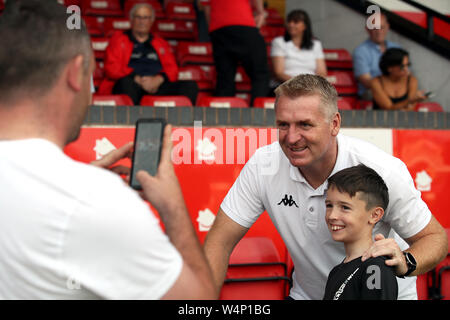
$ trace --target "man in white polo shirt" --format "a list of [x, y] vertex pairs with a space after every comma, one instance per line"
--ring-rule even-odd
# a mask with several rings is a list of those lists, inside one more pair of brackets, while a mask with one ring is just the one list
[[[386, 255], [392, 257], [385, 263], [395, 266], [398, 277], [412, 276], [399, 280], [399, 299], [417, 299], [414, 276], [428, 271], [443, 259], [447, 251], [447, 242], [445, 232], [422, 200], [404, 163], [366, 142], [339, 134], [341, 119], [337, 107], [337, 92], [323, 77], [304, 74], [291, 79], [276, 89], [275, 113], [277, 127], [279, 131], [279, 141], [258, 149], [247, 163], [222, 203], [214, 223], [205, 241], [205, 251], [213, 272], [216, 285], [220, 288], [224, 281], [229, 257], [234, 247], [265, 209], [268, 213], [283, 239], [294, 262], [293, 286], [289, 297], [296, 299], [322, 299], [329, 271], [345, 257], [343, 244], [333, 241], [325, 221], [325, 201], [328, 177], [339, 170], [362, 163], [376, 170], [387, 183], [390, 201], [384, 217], [375, 228], [375, 243], [363, 257]], [[409, 262], [395, 240], [388, 237], [393, 228], [410, 246], [407, 250], [414, 261]]]

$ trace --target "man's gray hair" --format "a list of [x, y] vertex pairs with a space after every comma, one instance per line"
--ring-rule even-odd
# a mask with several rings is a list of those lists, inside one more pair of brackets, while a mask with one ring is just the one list
[[[297, 98], [303, 96], [316, 95], [320, 96], [322, 110], [325, 116], [328, 120], [332, 119], [334, 115], [338, 112], [337, 103], [338, 94], [334, 86], [321, 76], [309, 74], [302, 74], [297, 76], [296, 76], [278, 86], [275, 90], [276, 102], [280, 96], [286, 96], [290, 98]], [[275, 103], [275, 109], [277, 104]]]
[[129, 17], [130, 21], [132, 20], [137, 10], [141, 8], [141, 7], [145, 7], [151, 10], [152, 14], [152, 17], [154, 20], [155, 16], [155, 12], [151, 4], [147, 3], [138, 3], [134, 5], [129, 12]]

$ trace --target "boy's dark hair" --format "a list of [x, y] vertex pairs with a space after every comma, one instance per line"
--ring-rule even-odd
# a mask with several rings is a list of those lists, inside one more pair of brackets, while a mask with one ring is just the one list
[[360, 200], [366, 201], [366, 209], [368, 210], [375, 207], [380, 207], [386, 210], [389, 200], [388, 189], [383, 179], [378, 174], [376, 171], [360, 163], [359, 165], [347, 168], [340, 171], [331, 176], [328, 180], [328, 188], [336, 187], [339, 192], [344, 192], [353, 197], [355, 196], [357, 192], [362, 192], [364, 197]]
[[384, 54], [380, 57], [379, 65], [381, 72], [382, 70], [383, 75], [389, 75], [389, 71], [388, 68], [390, 67], [397, 66], [401, 66], [403, 62], [403, 60], [405, 56], [409, 56], [409, 54], [406, 50], [399, 48], [391, 48], [387, 50], [386, 50]]
[[5, 9], [0, 18], [0, 99], [5, 103], [16, 96], [44, 94], [53, 86], [64, 66], [69, 60], [80, 54], [84, 57], [83, 69], [87, 72], [92, 53], [90, 39], [85, 25], [82, 19], [78, 29], [69, 29], [67, 25], [68, 18], [72, 15], [67, 12], [67, 8], [53, 0], [15, 0], [6, 2]]

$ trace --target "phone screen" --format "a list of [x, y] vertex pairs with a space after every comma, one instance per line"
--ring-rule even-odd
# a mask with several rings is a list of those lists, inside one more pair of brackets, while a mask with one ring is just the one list
[[130, 186], [135, 189], [141, 190], [142, 188], [136, 177], [136, 173], [141, 170], [147, 171], [151, 175], [155, 175], [157, 171], [159, 163], [161, 151], [163, 134], [165, 123], [164, 119], [139, 119], [136, 124], [135, 139], [133, 158], [130, 182]]

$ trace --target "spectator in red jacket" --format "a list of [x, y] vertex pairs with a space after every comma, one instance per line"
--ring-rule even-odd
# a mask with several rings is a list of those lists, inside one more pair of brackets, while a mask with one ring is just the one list
[[127, 94], [137, 106], [144, 95], [185, 95], [195, 104], [198, 91], [197, 83], [190, 81], [177, 81], [178, 73], [178, 66], [169, 44], [163, 39], [150, 33], [151, 28], [154, 21], [154, 12], [151, 6], [145, 3], [138, 3], [130, 11], [131, 30], [124, 32], [116, 32], [111, 38], [106, 50], [105, 65], [105, 72], [108, 79], [115, 82], [112, 90], [112, 94]]

